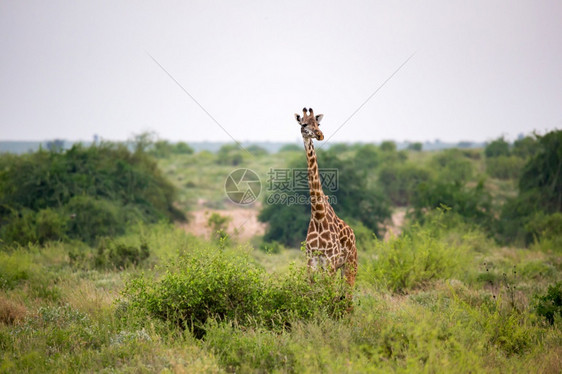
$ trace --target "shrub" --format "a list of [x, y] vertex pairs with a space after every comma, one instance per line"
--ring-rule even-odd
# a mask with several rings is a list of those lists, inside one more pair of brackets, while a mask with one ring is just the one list
[[438, 212], [430, 217], [430, 221], [425, 226], [415, 225], [400, 236], [386, 241], [377, 241], [373, 252], [376, 256], [364, 265], [362, 278], [381, 285], [393, 292], [403, 293], [409, 290], [420, 287], [431, 281], [457, 276], [465, 263], [469, 261], [468, 249], [462, 245], [453, 246], [441, 237], [441, 227], [448, 218], [451, 213]]
[[223, 165], [236, 166], [242, 164], [242, 163], [248, 155], [248, 152], [241, 148], [236, 144], [226, 144], [221, 147], [217, 153], [217, 164]]
[[280, 148], [278, 152], [280, 153], [283, 152], [295, 152], [299, 151], [302, 152], [303, 148], [303, 146], [302, 145], [294, 144], [285, 144]]
[[551, 325], [555, 323], [556, 316], [562, 317], [562, 282], [557, 282], [556, 284], [549, 286], [547, 292], [543, 295], [539, 295], [535, 296], [536, 302], [536, 310], [537, 314], [545, 318]]
[[276, 241], [271, 241], [273, 242], [264, 242], [260, 243], [259, 248], [262, 251], [269, 254], [277, 254], [282, 252], [283, 246], [282, 244]]
[[[86, 148], [80, 145], [75, 145], [66, 151], [49, 152], [42, 150], [35, 153], [17, 156], [0, 154], [0, 239], [7, 243], [13, 242], [22, 243], [64, 239], [66, 236], [90, 242], [98, 235], [107, 235], [121, 232], [127, 218], [149, 222], [154, 222], [163, 219], [181, 219], [184, 215], [174, 207], [175, 187], [163, 177], [157, 166], [156, 162], [143, 151], [149, 146], [146, 138], [140, 137], [133, 153], [125, 145], [108, 143], [96, 144]], [[71, 214], [76, 214], [76, 220], [69, 220]], [[94, 227], [84, 227], [93, 223], [87, 220], [94, 220]], [[92, 209], [96, 214], [92, 216], [87, 209]], [[85, 212], [91, 217], [79, 215]], [[106, 217], [100, 219], [100, 213]], [[79, 220], [80, 226], [75, 225]]]
[[524, 159], [527, 159], [535, 155], [539, 149], [539, 144], [536, 136], [528, 136], [517, 140], [513, 143], [513, 147], [512, 151], [513, 155], [517, 156]]
[[504, 180], [511, 179], [518, 179], [521, 174], [523, 168], [526, 162], [521, 158], [516, 156], [506, 156], [503, 155], [492, 158], [486, 158], [486, 170], [489, 175], [495, 178]]
[[489, 158], [501, 156], [509, 156], [510, 152], [509, 147], [509, 143], [502, 137], [497, 139], [486, 145], [484, 152], [486, 157]]
[[20, 283], [27, 280], [38, 271], [32, 262], [31, 257], [28, 253], [24, 253], [19, 250], [11, 253], [0, 252], [0, 289], [11, 289]]
[[98, 199], [88, 196], [78, 196], [71, 199], [65, 207], [71, 219], [68, 224], [68, 234], [71, 238], [75, 238], [93, 244], [98, 237], [103, 236], [114, 236], [124, 233], [125, 229], [126, 223], [119, 215], [120, 214], [119, 207], [107, 199]]
[[416, 142], [408, 144], [407, 149], [410, 150], [417, 152], [421, 152], [423, 148], [423, 144], [420, 142]]
[[11, 209], [3, 218], [3, 223], [0, 229], [0, 234], [3, 241], [8, 244], [13, 243], [17, 243], [21, 245], [25, 245], [29, 243], [37, 243], [37, 234], [35, 224], [36, 214], [32, 210], [23, 208], [19, 212]]
[[386, 194], [395, 205], [400, 206], [406, 206], [410, 204], [417, 190], [417, 188], [420, 183], [429, 181], [431, 176], [429, 171], [418, 167], [410, 163], [393, 166], [385, 166], [380, 171], [378, 180]]
[[210, 216], [207, 222], [207, 226], [211, 228], [211, 236], [218, 241], [222, 241], [227, 240], [228, 236], [226, 233], [226, 230], [228, 226], [228, 223], [232, 220], [232, 216], [223, 216], [218, 213], [213, 212]]
[[420, 184], [413, 200], [413, 205], [418, 218], [422, 219], [426, 210], [431, 210], [445, 206], [451, 208], [452, 211], [462, 217], [465, 221], [479, 225], [482, 227], [488, 227], [492, 219], [491, 206], [491, 195], [485, 190], [482, 182], [471, 188], [465, 186], [460, 183], [452, 183], [444, 181], [435, 181]]
[[141, 243], [140, 246], [129, 245], [106, 238], [100, 242], [94, 260], [96, 267], [103, 268], [108, 268], [123, 269], [131, 265], [135, 266], [138, 265], [144, 261], [150, 256], [150, 252], [147, 243]]
[[557, 216], [547, 217], [558, 212], [562, 212], [562, 130], [555, 130], [543, 136], [537, 136], [538, 141], [537, 150], [534, 156], [527, 162], [519, 179], [519, 192], [517, 197], [508, 200], [502, 207], [501, 218], [497, 229], [503, 240], [510, 243], [523, 241], [528, 244], [535, 239], [540, 239], [543, 230], [548, 234], [546, 227], [556, 223], [558, 219]]
[[473, 164], [464, 156], [462, 151], [457, 149], [448, 149], [440, 152], [435, 155], [430, 162], [431, 167], [436, 171], [436, 179], [439, 181], [446, 181], [456, 183], [465, 183], [473, 177]]
[[360, 147], [357, 151], [354, 158], [354, 162], [358, 169], [364, 171], [365, 173], [372, 172], [372, 170], [378, 167], [381, 162], [380, 150], [376, 146], [372, 144], [367, 144]]
[[66, 232], [68, 219], [67, 216], [50, 208], [49, 208], [38, 211], [36, 218], [36, 228], [37, 238], [40, 244], [43, 244], [48, 241], [55, 240], [60, 240], [66, 238]]
[[133, 310], [143, 313], [148, 312], [154, 316], [192, 330], [199, 337], [205, 333], [205, 322], [209, 319], [234, 322], [243, 325], [255, 325], [273, 328], [283, 328], [288, 326], [294, 318], [308, 319], [320, 314], [340, 315], [349, 305], [349, 301], [342, 297], [342, 286], [337, 278], [317, 275], [315, 283], [310, 282], [305, 270], [294, 269], [284, 277], [268, 276], [263, 269], [253, 264], [247, 254], [225, 250], [208, 249], [204, 251], [197, 250], [181, 257], [175, 269], [169, 269], [160, 280], [150, 280], [143, 276], [134, 279], [127, 284], [123, 295]]

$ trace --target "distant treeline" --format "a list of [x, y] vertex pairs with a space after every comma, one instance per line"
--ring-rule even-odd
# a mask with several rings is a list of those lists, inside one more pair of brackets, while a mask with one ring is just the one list
[[[69, 141], [61, 139], [53, 139], [55, 140], [37, 141], [0, 141], [0, 153], [10, 153], [19, 154], [35, 152], [41, 149], [49, 150], [55, 148], [66, 150], [71, 148], [75, 145], [80, 144], [86, 147], [96, 143], [89, 141]], [[455, 143], [436, 141], [414, 142], [396, 142], [397, 149], [400, 150], [404, 149], [425, 150], [431, 151], [452, 148], [482, 148], [487, 144], [482, 142], [462, 141]], [[264, 149], [270, 153], [276, 153], [287, 146], [294, 145], [302, 147], [301, 140], [293, 142], [249, 142], [245, 141], [240, 144], [245, 148], [256, 146]], [[184, 143], [188, 145], [194, 152], [207, 151], [215, 153], [228, 143], [222, 142], [173, 142], [163, 141], [172, 145]], [[326, 148], [339, 144], [361, 146], [369, 143], [326, 143]], [[380, 143], [371, 143], [376, 145], [381, 144]]]

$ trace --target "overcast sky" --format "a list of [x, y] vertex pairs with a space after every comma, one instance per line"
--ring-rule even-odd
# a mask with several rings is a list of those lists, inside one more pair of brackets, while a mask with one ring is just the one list
[[[109, 140], [124, 140], [145, 130], [153, 130], [162, 138], [175, 141], [231, 141], [229, 134], [237, 140], [292, 141], [300, 138], [300, 130], [292, 115], [306, 105], [325, 115], [321, 127], [330, 142], [398, 140], [486, 141], [505, 134], [511, 140], [521, 133], [562, 128], [562, 1], [226, 1], [127, 1], [1, 1], [0, 6], [0, 140], [43, 140], [48, 139], [91, 140], [94, 134]], [[383, 87], [334, 135], [335, 131], [386, 81]], [[150, 55], [195, 99], [190, 98]], [[399, 71], [395, 72], [411, 55], [415, 54]], [[221, 129], [206, 111], [227, 131]]]

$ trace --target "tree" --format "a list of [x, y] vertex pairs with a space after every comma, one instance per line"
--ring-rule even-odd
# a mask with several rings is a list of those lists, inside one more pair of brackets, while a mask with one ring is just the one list
[[505, 140], [503, 136], [497, 139], [486, 145], [485, 150], [485, 156], [488, 158], [502, 156], [509, 156], [510, 152], [509, 147], [509, 143]]
[[420, 142], [409, 143], [407, 149], [410, 150], [418, 152], [421, 152], [423, 148], [423, 144]]
[[502, 208], [501, 218], [498, 231], [506, 242], [514, 242], [523, 240], [528, 243], [535, 239], [540, 233], [537, 228], [547, 225], [551, 222], [558, 222], [559, 220], [549, 216], [562, 212], [562, 130], [555, 130], [543, 136], [537, 136], [538, 143], [536, 153], [526, 164], [519, 179], [519, 189], [518, 196], [507, 201]]

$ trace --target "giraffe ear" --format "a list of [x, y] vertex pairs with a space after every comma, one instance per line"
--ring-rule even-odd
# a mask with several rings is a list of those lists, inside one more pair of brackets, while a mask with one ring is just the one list
[[324, 115], [322, 114], [317, 115], [315, 116], [316, 122], [320, 123], [323, 118]]
[[300, 115], [295, 113], [294, 116], [295, 114], [295, 118], [298, 123], [301, 124], [301, 117]]

